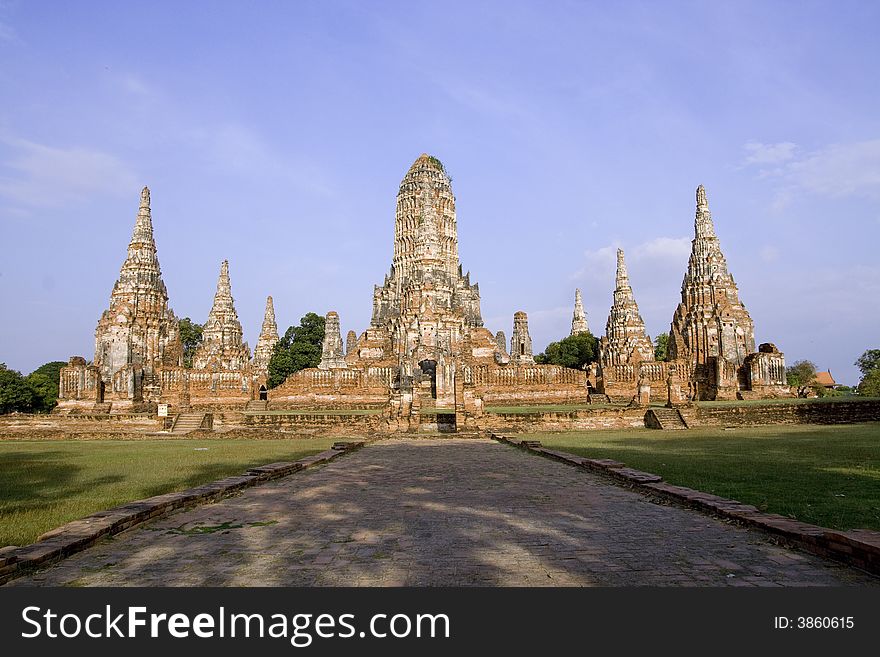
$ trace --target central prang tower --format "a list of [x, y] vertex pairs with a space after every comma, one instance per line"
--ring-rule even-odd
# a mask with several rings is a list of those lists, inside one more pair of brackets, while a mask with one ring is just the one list
[[372, 323], [359, 340], [355, 352], [345, 356], [348, 362], [399, 369], [399, 386], [405, 390], [424, 375], [431, 378], [432, 395], [440, 406], [452, 402], [456, 362], [463, 358], [483, 360], [494, 365], [497, 346], [492, 334], [484, 328], [481, 315], [479, 285], [471, 284], [469, 273], [463, 274], [459, 260], [455, 203], [450, 179], [443, 165], [437, 158], [422, 153], [402, 179], [397, 197], [392, 265], [383, 285], [374, 287]]

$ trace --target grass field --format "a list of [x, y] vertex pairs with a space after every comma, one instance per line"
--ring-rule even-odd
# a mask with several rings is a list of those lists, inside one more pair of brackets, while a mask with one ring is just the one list
[[43, 441], [0, 442], [0, 546], [32, 543], [40, 534], [67, 522], [130, 501], [196, 486], [223, 477], [242, 473], [250, 467], [283, 460], [295, 460], [328, 449], [337, 438], [286, 440], [182, 440], [49, 442]]
[[522, 434], [518, 437], [540, 440], [544, 446], [593, 458], [609, 458], [624, 462], [629, 466], [661, 475], [668, 482], [693, 488], [754, 505], [763, 510], [793, 517], [806, 522], [838, 529], [866, 528], [880, 531], [880, 423], [835, 426], [812, 425], [725, 429], [693, 429], [686, 432], [670, 432], [646, 430]]

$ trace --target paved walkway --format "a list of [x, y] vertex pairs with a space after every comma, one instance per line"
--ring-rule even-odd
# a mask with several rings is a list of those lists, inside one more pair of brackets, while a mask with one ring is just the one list
[[179, 513], [105, 541], [50, 568], [9, 585], [153, 585], [176, 586], [227, 585], [625, 585], [878, 585], [880, 580], [851, 568], [772, 545], [761, 533], [734, 526], [690, 510], [653, 503], [645, 497], [578, 469], [485, 440], [391, 440], [374, 444], [325, 466], [245, 491], [239, 496]]

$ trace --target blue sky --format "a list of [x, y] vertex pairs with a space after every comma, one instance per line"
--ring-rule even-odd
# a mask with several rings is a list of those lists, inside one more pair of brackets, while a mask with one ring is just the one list
[[612, 300], [615, 248], [625, 248], [635, 293], [651, 336], [667, 330], [679, 296], [692, 236], [695, 187], [705, 184], [721, 243], [760, 341], [775, 341], [790, 362], [807, 357], [846, 384], [858, 381], [853, 362], [866, 348], [880, 348], [880, 81], [879, 4], [867, 2], [442, 2], [0, 2], [0, 360], [26, 373], [46, 361], [93, 355], [94, 329], [123, 261], [143, 184], [150, 185], [159, 257], [174, 312], [203, 322], [210, 308], [220, 263], [229, 258], [233, 292], [247, 340], [254, 347], [267, 294], [272, 294], [281, 331], [308, 312], [339, 311], [343, 330], [364, 331], [370, 319], [372, 290], [390, 267], [396, 187], [412, 162], [423, 151], [440, 157], [454, 178], [462, 264], [480, 285], [486, 327], [510, 333], [514, 311], [526, 310], [536, 349], [568, 334], [575, 287], [582, 287], [590, 327], [600, 335]]

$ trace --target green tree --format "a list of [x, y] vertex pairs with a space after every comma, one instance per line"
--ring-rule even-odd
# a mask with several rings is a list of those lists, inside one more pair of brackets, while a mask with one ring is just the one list
[[295, 372], [303, 369], [317, 367], [321, 359], [325, 319], [317, 314], [311, 312], [303, 316], [298, 326], [288, 328], [283, 337], [276, 343], [268, 368], [268, 383], [270, 388], [278, 386], [289, 376]]
[[192, 368], [193, 364], [193, 357], [195, 352], [202, 342], [203, 336], [203, 326], [194, 322], [188, 317], [180, 319], [179, 326], [180, 337], [183, 349], [183, 364], [185, 368]]
[[576, 369], [582, 369], [585, 365], [596, 361], [598, 357], [598, 339], [588, 332], [567, 337], [557, 342], [551, 342], [544, 351], [535, 357], [536, 362], [542, 364], [553, 364]]
[[880, 366], [868, 372], [861, 380], [858, 387], [858, 391], [860, 395], [868, 397], [880, 397]]
[[0, 363], [0, 415], [16, 411], [28, 412], [33, 409], [35, 402], [34, 392], [18, 371], [8, 369], [5, 363]]
[[791, 366], [786, 369], [787, 384], [792, 387], [796, 387], [798, 391], [798, 396], [806, 396], [808, 390], [812, 387], [822, 387], [817, 385], [816, 376], [816, 366], [812, 361], [806, 360], [801, 360], [796, 362]]
[[654, 343], [655, 350], [654, 351], [656, 361], [668, 361], [668, 347], [669, 333], [661, 333], [656, 336]]
[[25, 381], [34, 394], [34, 410], [41, 412], [50, 412], [58, 402], [60, 369], [65, 367], [67, 363], [60, 361], [52, 361], [41, 366], [25, 377]]
[[857, 360], [855, 364], [859, 369], [864, 377], [868, 375], [872, 370], [880, 369], [880, 349], [868, 349]]

